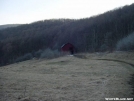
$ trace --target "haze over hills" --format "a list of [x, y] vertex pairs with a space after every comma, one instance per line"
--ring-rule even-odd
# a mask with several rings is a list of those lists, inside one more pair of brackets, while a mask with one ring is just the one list
[[[41, 21], [39, 21], [29, 24], [23, 24], [23, 25], [11, 28], [0, 30], [0, 65], [4, 65], [8, 63], [13, 63], [17, 61], [20, 61], [33, 58], [34, 57], [40, 58], [46, 56], [46, 54], [56, 56], [54, 55], [59, 54], [60, 47], [64, 44], [69, 42], [73, 44], [78, 52], [99, 52], [121, 50], [134, 50], [134, 40], [133, 42], [134, 33], [133, 35], [134, 29], [134, 4], [133, 4], [129, 6], [124, 6], [124, 7], [109, 11], [103, 14], [102, 14], [88, 18], [80, 19], [53, 19]], [[50, 51], [45, 51], [48, 50]]]
[[7, 24], [5, 25], [0, 25], [0, 30], [3, 29], [9, 28], [12, 27], [16, 27], [22, 24]]

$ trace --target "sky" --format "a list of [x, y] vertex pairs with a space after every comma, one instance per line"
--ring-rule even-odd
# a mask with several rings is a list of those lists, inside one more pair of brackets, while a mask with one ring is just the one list
[[0, 0], [0, 25], [9, 24], [20, 24], [31, 23], [37, 21], [48, 19], [56, 19], [63, 18], [78, 19], [85, 18], [97, 15], [113, 9], [116, 9], [120, 7], [134, 3], [134, 0]]

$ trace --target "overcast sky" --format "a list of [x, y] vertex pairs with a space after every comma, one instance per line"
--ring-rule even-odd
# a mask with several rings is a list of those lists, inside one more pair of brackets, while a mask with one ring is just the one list
[[109, 10], [111, 10], [125, 5], [129, 5], [133, 3], [134, 3], [134, 0], [0, 0], [0, 25], [7, 24], [15, 24], [30, 23], [36, 21], [48, 19], [59, 18], [71, 18], [76, 19], [90, 17], [94, 15], [100, 14]]

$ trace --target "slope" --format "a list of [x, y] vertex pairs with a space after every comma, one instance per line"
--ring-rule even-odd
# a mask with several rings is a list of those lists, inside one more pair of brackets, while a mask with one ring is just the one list
[[88, 52], [109, 51], [115, 51], [116, 49], [116, 45], [118, 41], [134, 32], [134, 4], [128, 6], [126, 6], [106, 12], [106, 13], [95, 16], [88, 18], [80, 19], [74, 20], [76, 19], [53, 19], [40, 21], [31, 23], [32, 24], [25, 24], [17, 27], [5, 29], [6, 30], [0, 30], [0, 65], [3, 65], [15, 62], [17, 58], [24, 56], [30, 53], [32, 57], [35, 57], [35, 55], [39, 50], [43, 51], [47, 49], [48, 48], [54, 50], [59, 50], [62, 45], [69, 42], [75, 46], [77, 50], [77, 52]]
[[22, 24], [8, 24], [6, 25], [0, 25], [0, 30], [12, 27], [16, 27]]
[[[0, 100], [7, 101], [16, 101], [14, 100], [23, 101], [58, 101], [75, 101], [73, 100], [82, 101], [104, 101], [106, 97], [115, 98], [131, 98], [133, 97], [132, 92], [132, 88], [128, 83], [130, 80], [131, 75], [134, 73], [134, 69], [129, 65], [116, 62], [112, 61], [98, 60], [96, 59], [105, 58], [111, 58], [111, 56], [116, 59], [118, 59], [115, 57], [123, 57], [128, 60], [132, 60], [133, 59], [127, 57], [130, 54], [126, 53], [125, 55], [121, 53], [118, 55], [117, 53], [113, 53], [111, 54], [83, 54], [86, 58], [84, 59], [70, 56], [66, 56], [50, 60], [31, 60], [19, 63], [6, 66], [0, 68], [0, 83], [1, 81], [0, 88]], [[133, 54], [132, 57], [133, 58]]]

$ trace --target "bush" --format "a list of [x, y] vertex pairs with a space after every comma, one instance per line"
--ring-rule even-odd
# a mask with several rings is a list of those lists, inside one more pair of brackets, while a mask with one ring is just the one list
[[25, 55], [20, 57], [15, 60], [15, 62], [19, 62], [32, 59], [33, 57], [31, 53], [29, 53], [25, 54]]
[[60, 56], [60, 52], [57, 50], [52, 50], [48, 48], [49, 49], [43, 50], [45, 51], [41, 50], [40, 50], [34, 53], [34, 56], [30, 53], [25, 54], [25, 55], [18, 58], [13, 62], [19, 62], [32, 59], [33, 57], [40, 58], [48, 58], [46, 59], [51, 58], [59, 57]]
[[134, 31], [133, 33], [122, 39], [118, 42], [116, 46], [116, 50], [123, 51], [134, 50]]
[[108, 50], [108, 46], [105, 44], [104, 44], [100, 47], [100, 51], [103, 52], [107, 51]]
[[34, 53], [34, 57], [39, 58], [40, 58], [40, 57], [43, 52], [41, 49], [39, 50], [38, 51]]
[[60, 52], [57, 50], [52, 50], [48, 48], [49, 49], [47, 49], [41, 53], [40, 58], [52, 58], [59, 57], [60, 56]]

